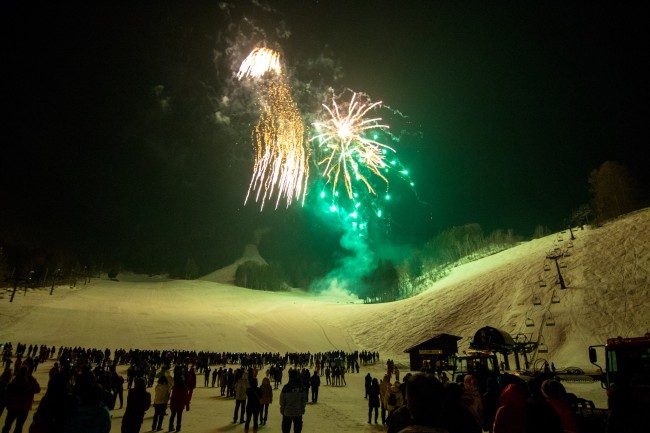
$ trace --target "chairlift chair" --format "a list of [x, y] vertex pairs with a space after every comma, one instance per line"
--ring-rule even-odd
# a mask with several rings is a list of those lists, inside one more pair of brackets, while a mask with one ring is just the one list
[[538, 281], [539, 287], [546, 287], [547, 285], [545, 281], [541, 279]]
[[534, 326], [534, 322], [531, 317], [527, 317], [525, 320], [525, 326], [528, 327], [532, 327]]
[[559, 265], [560, 268], [566, 268], [567, 266], [566, 262], [560, 262]]
[[548, 353], [548, 346], [544, 343], [540, 343], [538, 346], [538, 353]]
[[540, 297], [538, 295], [534, 295], [533, 298], [533, 305], [537, 306], [542, 304]]
[[547, 262], [544, 266], [544, 271], [550, 271], [551, 268], [549, 264]]
[[545, 325], [548, 326], [555, 326], [555, 321], [552, 315], [549, 313], [547, 317], [546, 316]]
[[571, 255], [572, 253], [568, 250], [564, 252], [564, 257], [572, 256]]
[[573, 248], [573, 243], [571, 242], [569, 242], [566, 247], [569, 248]]
[[563, 240], [563, 237], [560, 236], [556, 239], [560, 242], [564, 241]]
[[555, 290], [553, 290], [553, 293], [551, 299], [551, 303], [557, 304], [555, 303], [560, 303], [560, 299]]

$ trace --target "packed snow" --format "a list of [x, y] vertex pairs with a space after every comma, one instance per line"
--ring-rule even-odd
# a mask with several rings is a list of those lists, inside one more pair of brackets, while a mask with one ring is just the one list
[[[404, 350], [441, 332], [462, 336], [460, 350], [466, 350], [475, 331], [484, 326], [492, 326], [547, 344], [549, 352], [537, 355], [560, 367], [574, 366], [591, 370], [586, 348], [614, 336], [638, 336], [650, 331], [649, 269], [650, 209], [643, 209], [597, 228], [573, 229], [576, 239], [571, 241], [569, 232], [550, 235], [453, 269], [448, 276], [427, 286], [419, 295], [405, 300], [382, 304], [359, 304], [344, 292], [315, 295], [296, 290], [285, 292], [264, 292], [231, 286], [236, 263], [198, 280], [187, 281], [120, 273], [117, 282], [103, 277], [75, 287], [58, 286], [50, 297], [49, 289], [21, 290], [9, 304], [9, 290], [0, 294], [0, 341], [101, 348], [182, 349], [220, 351], [280, 352], [377, 350], [383, 360], [376, 366], [362, 367], [360, 374], [347, 374], [347, 387], [322, 386], [318, 404], [308, 406], [304, 421], [304, 432], [382, 432], [384, 427], [367, 424], [367, 402], [363, 397], [363, 376], [369, 371], [375, 378], [383, 375], [385, 359], [392, 358], [405, 374], [409, 360]], [[220, 397], [216, 388], [203, 388], [199, 377], [190, 412], [184, 415], [183, 430], [189, 432], [243, 431], [243, 426], [231, 424], [234, 400]], [[605, 403], [604, 393], [596, 383], [566, 384], [569, 391], [593, 400], [602, 408]], [[561, 259], [561, 271], [568, 288], [562, 291], [556, 283], [556, 265], [545, 258], [556, 247], [571, 254]], [[280, 432], [280, 417], [275, 399], [267, 425], [259, 431]], [[52, 363], [41, 365], [35, 375], [43, 389], [47, 383], [47, 370]], [[113, 431], [118, 431], [124, 409], [113, 411]], [[242, 262], [248, 258], [263, 261], [255, 249], [248, 247]], [[153, 413], [150, 408], [141, 431], [148, 431]], [[550, 313], [556, 325], [545, 326]], [[533, 296], [539, 296], [542, 305], [533, 305]], [[34, 409], [45, 392], [44, 388], [36, 398]], [[553, 290], [560, 302], [552, 304]], [[535, 326], [526, 326], [526, 319], [531, 319]]]

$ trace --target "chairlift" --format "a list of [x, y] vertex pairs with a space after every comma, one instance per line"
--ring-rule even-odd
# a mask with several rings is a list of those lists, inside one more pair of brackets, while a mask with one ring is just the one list
[[566, 247], [569, 248], [573, 248], [573, 243], [571, 242], [569, 242]]
[[556, 239], [560, 242], [564, 241], [563, 240], [563, 237], [560, 236]]
[[524, 343], [528, 342], [528, 338], [526, 334], [522, 333], [519, 333], [515, 335], [514, 340], [515, 342]]
[[553, 293], [551, 299], [551, 303], [558, 304], [556, 303], [560, 303], [560, 299], [555, 290], [553, 290]]
[[544, 266], [544, 271], [550, 271], [550, 268], [551, 270], [550, 264], [546, 263]]
[[563, 256], [566, 257], [571, 256], [572, 253], [568, 250], [566, 251], [565, 251]]
[[550, 312], [545, 321], [545, 325], [548, 326], [555, 326], [555, 321], [552, 315], [551, 316]]
[[567, 266], [566, 262], [560, 262], [559, 265], [560, 268], [567, 268]]
[[527, 317], [525, 320], [525, 326], [528, 327], [533, 327], [534, 325], [534, 320], [533, 322], [532, 318]]
[[533, 305], [537, 306], [542, 304], [540, 297], [536, 295], [534, 295], [533, 298]]
[[548, 346], [544, 343], [540, 343], [538, 346], [538, 353], [548, 353]]
[[547, 285], [545, 281], [541, 279], [538, 281], [539, 287], [546, 287]]

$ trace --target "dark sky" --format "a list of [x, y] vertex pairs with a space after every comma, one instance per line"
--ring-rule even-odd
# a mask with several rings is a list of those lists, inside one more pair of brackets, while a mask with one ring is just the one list
[[[237, 138], [211, 121], [213, 99], [224, 83], [212, 60], [228, 21], [216, 2], [152, 2], [148, 5], [104, 3], [14, 2], [2, 2], [4, 135], [0, 168], [0, 238], [9, 243], [67, 249], [144, 269], [178, 265], [192, 255], [205, 270], [233, 259], [258, 227], [269, 229], [265, 254], [283, 261], [300, 254], [310, 257], [326, 256], [336, 249], [336, 235], [324, 236], [325, 228], [301, 207], [260, 213], [256, 206], [242, 206], [252, 163], [247, 131]], [[551, 2], [296, 1], [272, 3], [277, 12], [271, 14], [246, 2], [234, 3], [232, 21], [244, 15], [264, 26], [283, 18], [292, 37], [281, 41], [288, 62], [295, 64], [323, 49], [339, 62], [344, 75], [337, 85], [363, 91], [408, 115], [421, 138], [406, 139], [398, 150], [402, 161], [411, 168], [420, 202], [405, 190], [393, 209], [390, 235], [392, 241], [419, 244], [446, 227], [476, 222], [488, 231], [508, 227], [527, 237], [538, 223], [558, 230], [571, 211], [588, 200], [588, 173], [608, 159], [625, 163], [647, 191], [649, 164], [644, 152], [648, 142], [648, 49], [644, 42], [643, 5]], [[159, 102], [167, 97], [171, 108], [165, 113]]]

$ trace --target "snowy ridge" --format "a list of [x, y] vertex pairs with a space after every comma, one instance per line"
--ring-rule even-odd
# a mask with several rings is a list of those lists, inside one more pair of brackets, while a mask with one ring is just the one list
[[[563, 235], [555, 234], [531, 241], [489, 257], [455, 268], [450, 275], [431, 285], [428, 290], [413, 298], [393, 303], [388, 327], [384, 306], [371, 306], [365, 314], [357, 316], [353, 330], [354, 338], [372, 346], [383, 347], [385, 351], [396, 353], [439, 332], [447, 332], [464, 337], [460, 344], [464, 350], [476, 330], [483, 326], [495, 326], [515, 335], [521, 332], [536, 342], [540, 333], [550, 352], [543, 356], [561, 365], [589, 366], [585, 348], [591, 344], [603, 344], [607, 337], [641, 335], [650, 330], [650, 251], [647, 244], [650, 233], [650, 210], [646, 209], [609, 223], [600, 228], [576, 231], [571, 256], [563, 259], [567, 267], [560, 270], [569, 287], [562, 291], [555, 283], [557, 272], [553, 262], [549, 271], [544, 271], [545, 255], [556, 246], [564, 248], [569, 241], [569, 232]], [[541, 322], [548, 308], [556, 324], [548, 327]], [[537, 293], [543, 304], [534, 307], [532, 298]], [[556, 304], [550, 302], [554, 290], [560, 302]], [[526, 318], [532, 319], [534, 326], [526, 327]], [[546, 287], [540, 287], [539, 279], [546, 281]]]
[[[407, 358], [403, 350], [441, 331], [462, 336], [461, 349], [465, 349], [475, 331], [486, 325], [495, 326], [513, 334], [522, 333], [536, 341], [540, 332], [549, 352], [543, 356], [559, 365], [588, 366], [586, 346], [605, 342], [606, 337], [640, 335], [650, 330], [649, 252], [650, 210], [645, 209], [597, 228], [576, 231], [571, 254], [561, 272], [568, 283], [567, 290], [559, 290], [555, 284], [556, 268], [544, 271], [545, 255], [555, 247], [565, 248], [569, 239], [567, 232], [559, 242], [557, 234], [534, 240], [471, 263], [454, 268], [448, 276], [430, 285], [424, 292], [410, 299], [384, 304], [351, 304], [334, 297], [320, 297], [296, 291], [276, 293], [250, 290], [223, 283], [233, 276], [236, 263], [195, 281], [158, 280], [130, 278], [126, 281], [96, 280], [73, 288], [58, 286], [51, 297], [46, 290], [29, 291], [10, 304], [6, 293], [0, 297], [0, 339], [30, 343], [95, 347], [171, 348], [246, 351], [300, 351], [373, 349], [404, 363]], [[252, 247], [241, 260], [263, 260]], [[541, 321], [548, 308], [556, 326], [545, 326]], [[541, 306], [532, 305], [535, 293], [542, 300]], [[554, 288], [560, 303], [550, 303]], [[526, 317], [532, 319], [534, 327], [525, 326]], [[539, 288], [540, 277], [548, 284]]]
[[229, 284], [234, 283], [236, 270], [242, 264], [249, 261], [252, 261], [262, 265], [269, 265], [261, 256], [256, 245], [252, 244], [245, 245], [245, 247], [243, 256], [230, 265], [214, 271], [204, 276], [199, 278], [201, 280]]

